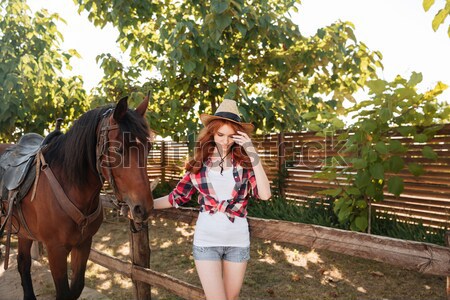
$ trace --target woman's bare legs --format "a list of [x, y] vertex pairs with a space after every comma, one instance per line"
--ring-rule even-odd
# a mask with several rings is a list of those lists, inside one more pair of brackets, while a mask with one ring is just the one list
[[208, 300], [234, 300], [238, 299], [239, 294], [243, 281], [247, 264], [247, 262], [237, 263], [226, 261], [217, 261], [195, 260], [196, 267], [203, 289]]
[[222, 261], [195, 260], [196, 269], [202, 285], [203, 289], [208, 300], [227, 300], [224, 287], [222, 276]]
[[239, 298], [239, 294], [242, 286], [247, 265], [247, 262], [235, 263], [237, 262], [232, 262], [224, 260], [223, 263], [223, 279], [227, 300], [236, 300]]

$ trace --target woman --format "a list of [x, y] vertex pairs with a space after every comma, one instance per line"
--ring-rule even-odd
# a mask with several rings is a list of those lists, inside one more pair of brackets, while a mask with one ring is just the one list
[[177, 207], [189, 201], [195, 192], [199, 192], [200, 213], [196, 225], [194, 236], [193, 254], [197, 271], [207, 299], [216, 300], [229, 300], [238, 298], [243, 281], [248, 259], [250, 258], [250, 242], [248, 225], [246, 217], [249, 191], [256, 197], [263, 200], [268, 200], [271, 196], [270, 185], [267, 177], [255, 148], [249, 136], [253, 129], [253, 124], [241, 122], [235, 100], [224, 99], [214, 115], [201, 114], [200, 118], [204, 126], [199, 135], [196, 145], [194, 156], [186, 165], [186, 173], [172, 192], [168, 195], [154, 200], [154, 209], [168, 208], [173, 206]]

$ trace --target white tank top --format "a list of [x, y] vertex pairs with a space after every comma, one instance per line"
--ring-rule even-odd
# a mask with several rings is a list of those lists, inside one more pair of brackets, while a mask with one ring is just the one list
[[[208, 212], [200, 212], [197, 221], [194, 236], [194, 245], [205, 247], [222, 246], [245, 247], [249, 246], [250, 244], [249, 232], [247, 218], [237, 217], [236, 215], [234, 222], [230, 221], [225, 213], [219, 212], [212, 214]], [[220, 172], [208, 170], [207, 173], [207, 178], [211, 183], [218, 200], [221, 201], [231, 199], [232, 192], [234, 188], [235, 184], [233, 176], [233, 168], [229, 168], [223, 172], [222, 176]]]

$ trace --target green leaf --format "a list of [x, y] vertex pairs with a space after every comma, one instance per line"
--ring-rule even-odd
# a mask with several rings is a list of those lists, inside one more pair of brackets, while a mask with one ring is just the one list
[[341, 120], [338, 118], [333, 118], [331, 121], [332, 125], [336, 128], [334, 129], [341, 129], [345, 127], [345, 123]]
[[355, 218], [355, 224], [360, 231], [365, 231], [368, 225], [368, 220], [367, 218], [362, 216], [359, 216]]
[[355, 158], [351, 160], [351, 163], [354, 169], [362, 169], [366, 167], [367, 165], [367, 164], [366, 160], [359, 158]]
[[192, 71], [194, 71], [196, 66], [195, 62], [191, 61], [187, 61], [184, 65], [184, 69], [187, 74], [192, 73]]
[[429, 137], [425, 134], [417, 134], [415, 135], [414, 136], [414, 141], [421, 143], [423, 143], [427, 142], [428, 138]]
[[396, 96], [400, 99], [409, 99], [413, 98], [416, 94], [416, 91], [411, 87], [400, 87], [402, 88], [397, 88], [395, 91]]
[[355, 185], [359, 188], [361, 189], [369, 185], [371, 181], [370, 175], [366, 172], [358, 172], [355, 179]]
[[408, 168], [411, 173], [415, 176], [419, 176], [425, 173], [425, 171], [423, 167], [422, 166], [415, 163], [410, 163], [409, 165], [408, 163]]
[[380, 94], [384, 92], [386, 90], [387, 82], [383, 80], [378, 79], [376, 80], [372, 80], [367, 83], [368, 87], [370, 88], [372, 92], [376, 94]]
[[382, 122], [385, 123], [389, 121], [392, 117], [392, 113], [390, 109], [386, 108], [382, 108], [379, 112], [379, 116]]
[[377, 152], [378, 151], [376, 151], [372, 149], [370, 149], [368, 153], [367, 158], [369, 163], [372, 163], [378, 160], [379, 156]]
[[220, 14], [222, 15], [217, 15], [215, 18], [215, 24], [216, 24], [218, 29], [216, 30], [219, 31], [221, 34], [225, 28], [226, 28], [231, 24], [232, 20], [231, 16], [226, 14]]
[[314, 132], [320, 131], [323, 129], [316, 123], [312, 123], [314, 122], [307, 124], [306, 127], [310, 130]]
[[416, 129], [414, 127], [410, 126], [401, 126], [397, 128], [397, 131], [400, 132], [401, 135], [406, 137], [412, 135], [414, 135], [416, 133]]
[[438, 158], [438, 154], [429, 146], [424, 146], [423, 150], [422, 148], [422, 153], [424, 157], [429, 159], [436, 160]]
[[383, 155], [388, 153], [388, 148], [384, 142], [380, 141], [378, 142], [377, 142], [375, 146], [375, 150], [379, 153]]
[[398, 156], [392, 156], [389, 160], [389, 168], [391, 172], [397, 173], [401, 171], [404, 167], [404, 159]]
[[393, 194], [397, 197], [402, 193], [404, 189], [404, 185], [403, 180], [401, 177], [397, 176], [393, 176], [388, 179], [388, 191]]
[[410, 78], [408, 82], [408, 85], [414, 86], [421, 82], [422, 82], [423, 78], [422, 73], [412, 72], [412, 76], [411, 74]]
[[342, 223], [347, 220], [352, 212], [352, 207], [350, 206], [343, 205], [339, 211], [338, 216], [338, 221]]
[[390, 140], [389, 142], [388, 149], [390, 152], [397, 153], [405, 153], [407, 150], [402, 144], [400, 141], [396, 140]]
[[366, 188], [365, 191], [365, 193], [367, 196], [372, 198], [375, 197], [376, 193], [376, 188], [373, 182], [369, 182], [369, 183]]
[[384, 179], [384, 168], [382, 164], [381, 163], [377, 163], [369, 167], [370, 173], [374, 179]]
[[369, 119], [367, 119], [363, 121], [361, 127], [368, 133], [372, 133], [376, 129], [378, 125], [375, 120]]
[[367, 207], [367, 202], [364, 200], [357, 200], [355, 204], [357, 208], [364, 209]]
[[437, 14], [435, 16], [432, 22], [432, 27], [434, 31], [438, 31], [437, 30], [439, 27], [444, 21], [447, 16], [448, 16], [449, 12], [446, 8], [439, 10]]
[[329, 195], [333, 197], [335, 197], [342, 193], [342, 188], [337, 188], [335, 189], [328, 189], [319, 191], [318, 194]]
[[217, 14], [221, 14], [226, 10], [229, 8], [230, 1], [224, 0], [212, 0], [211, 3], [211, 9], [213, 13]]
[[346, 193], [350, 195], [354, 195], [357, 196], [361, 195], [361, 191], [357, 188], [355, 187], [351, 187], [347, 189], [346, 188]]
[[335, 199], [334, 204], [333, 210], [336, 214], [338, 212], [345, 203], [345, 198], [340, 198], [336, 200]]
[[435, 0], [423, 0], [423, 7], [425, 11], [428, 11], [433, 4], [434, 4]]

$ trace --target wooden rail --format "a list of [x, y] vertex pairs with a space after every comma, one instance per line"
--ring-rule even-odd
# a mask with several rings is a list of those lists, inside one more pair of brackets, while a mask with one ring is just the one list
[[[342, 230], [315, 225], [275, 220], [271, 220], [248, 217], [251, 235], [252, 238], [259, 238], [305, 246], [310, 248], [327, 250], [356, 257], [373, 260], [416, 271], [421, 273], [442, 276], [450, 276], [450, 248], [427, 243], [396, 239], [392, 238]], [[153, 216], [161, 217], [183, 222], [190, 224], [194, 224], [199, 212], [193, 208], [180, 208], [154, 211]]]
[[[428, 143], [416, 143], [410, 138], [399, 136], [391, 136], [409, 149], [402, 157], [406, 163], [415, 163], [424, 167], [425, 173], [418, 177], [414, 176], [408, 171], [406, 166], [398, 175], [404, 179], [404, 191], [398, 198], [385, 191], [385, 200], [371, 204], [378, 211], [394, 214], [400, 219], [417, 223], [421, 222], [426, 226], [450, 228], [450, 124], [446, 124]], [[280, 193], [288, 199], [303, 203], [311, 199], [324, 197], [316, 192], [321, 190], [335, 187], [335, 183], [331, 183], [325, 180], [320, 180], [314, 177], [321, 169], [324, 158], [338, 155], [346, 159], [348, 155], [342, 151], [342, 142], [338, 142], [335, 135], [323, 137], [318, 136], [313, 132], [296, 132], [256, 136], [254, 140], [269, 177], [275, 188], [279, 189]], [[151, 179], [158, 177], [163, 181], [176, 181], [180, 179], [183, 171], [181, 167], [188, 154], [187, 143], [164, 142], [158, 141], [150, 154], [148, 172]], [[425, 159], [421, 152], [424, 145], [431, 147], [439, 157], [435, 160]], [[283, 184], [279, 186], [275, 186], [279, 178], [279, 174], [285, 170], [282, 180]], [[394, 174], [386, 174], [387, 178]]]
[[89, 259], [94, 262], [110, 270], [131, 278], [134, 281], [138, 281], [163, 288], [169, 291], [173, 294], [181, 297], [185, 299], [190, 299], [194, 300], [199, 299], [206, 299], [202, 289], [166, 274], [157, 272], [148, 268], [141, 267], [100, 252], [92, 248], [91, 250]]
[[[403, 240], [336, 229], [321, 226], [284, 221], [264, 219], [249, 217], [249, 225], [252, 238], [258, 238], [304, 246], [311, 248], [327, 250], [356, 257], [377, 261], [404, 268], [425, 274], [447, 277], [447, 296], [450, 300], [450, 248], [427, 243]], [[202, 289], [173, 277], [150, 269], [126, 262], [91, 249], [90, 260], [114, 271], [129, 277], [135, 282], [139, 282], [164, 288], [176, 295], [188, 299], [205, 299]], [[175, 209], [156, 210], [152, 212], [152, 218], [161, 217], [194, 225], [198, 216], [198, 210], [194, 208], [181, 208]], [[111, 200], [102, 195], [102, 200], [107, 203]], [[446, 240], [450, 238], [449, 232], [447, 231]], [[145, 249], [149, 245], [138, 245]]]

